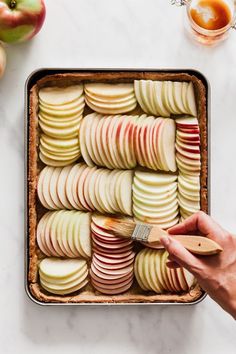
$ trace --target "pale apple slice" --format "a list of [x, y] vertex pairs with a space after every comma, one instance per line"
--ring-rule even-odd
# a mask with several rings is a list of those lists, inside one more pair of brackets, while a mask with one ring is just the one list
[[170, 116], [170, 112], [164, 105], [162, 94], [162, 90], [163, 82], [161, 81], [155, 81], [154, 84], [154, 92], [153, 96], [154, 102], [156, 108], [156, 112], [162, 116], [163, 117], [168, 117]]
[[[109, 213], [109, 204], [108, 204], [106, 199], [105, 201], [101, 198], [100, 191], [100, 181], [105, 177], [103, 176], [107, 174], [105, 173], [108, 172], [104, 169], [100, 169], [95, 182], [95, 186], [94, 191], [95, 191], [95, 195], [97, 202], [100, 206], [100, 209], [101, 207], [103, 213]], [[105, 193], [105, 191], [102, 192]]]
[[91, 246], [90, 227], [91, 221], [91, 213], [82, 213], [81, 216], [80, 214], [81, 222], [79, 225], [79, 236], [80, 234], [79, 241], [80, 245], [83, 252], [86, 256], [86, 258], [90, 258], [91, 256], [92, 249]]
[[148, 125], [147, 139], [146, 144], [146, 149], [148, 152], [148, 157], [149, 163], [153, 170], [158, 170], [159, 168], [158, 161], [157, 163], [156, 158], [153, 144], [154, 140], [154, 135], [156, 128], [156, 119], [150, 121]]
[[104, 124], [104, 117], [100, 118], [96, 131], [95, 142], [94, 142], [96, 147], [97, 153], [99, 157], [99, 161], [101, 166], [105, 166], [111, 169], [112, 169], [112, 165], [109, 162], [103, 149], [102, 138], [102, 131]]
[[81, 246], [80, 241], [81, 224], [83, 220], [82, 221], [81, 215], [77, 215], [79, 216], [74, 220], [73, 231], [73, 239], [74, 247], [77, 251], [80, 256], [80, 257], [87, 258], [87, 256], [84, 252]]
[[177, 138], [176, 143], [176, 147], [178, 147], [184, 151], [186, 151], [192, 153], [200, 153], [200, 149], [199, 145], [195, 146], [190, 145], [186, 143], [184, 143], [180, 141]]
[[82, 259], [63, 259], [51, 257], [50, 258], [46, 258], [41, 261], [39, 265], [39, 270], [42, 275], [46, 277], [52, 281], [62, 280], [66, 280], [78, 273], [86, 266], [86, 261]]
[[178, 109], [179, 113], [185, 113], [186, 111], [183, 101], [182, 94], [182, 82], [176, 82], [178, 81], [174, 82], [173, 83], [173, 96], [175, 104]]
[[85, 98], [85, 101], [88, 106], [94, 111], [103, 114], [120, 114], [129, 112], [135, 109], [137, 104], [136, 100], [135, 99], [133, 104], [133, 102], [126, 106], [122, 108], [112, 108], [114, 107], [106, 108], [102, 108], [98, 106], [93, 104], [88, 98]]
[[157, 115], [160, 113], [156, 112], [156, 109], [154, 99], [154, 82], [151, 80], [147, 80], [146, 87], [146, 91], [148, 99], [149, 107], [151, 114], [156, 115]]
[[182, 90], [181, 94], [182, 96], [182, 100], [185, 110], [184, 108], [184, 113], [188, 113], [189, 109], [188, 111], [187, 100], [187, 96], [188, 82], [182, 82]]
[[134, 90], [129, 94], [119, 97], [115, 97], [113, 98], [109, 97], [105, 97], [101, 95], [95, 95], [87, 90], [86, 91], [86, 87], [85, 89], [85, 93], [88, 98], [91, 99], [96, 102], [101, 103], [109, 104], [112, 101], [116, 103], [123, 103], [129, 101], [134, 98]]
[[44, 124], [46, 126], [53, 129], [59, 129], [57, 130], [64, 129], [71, 129], [76, 125], [77, 125], [81, 122], [82, 118], [82, 114], [77, 115], [70, 121], [65, 121], [65, 120], [60, 118], [60, 120], [55, 121], [48, 119], [44, 118], [41, 114], [38, 115], [39, 119], [39, 122]]
[[85, 286], [88, 282], [88, 281], [87, 277], [83, 282], [79, 283], [78, 285], [71, 288], [70, 289], [60, 290], [50, 289], [52, 288], [47, 287], [45, 283], [43, 284], [41, 284], [44, 289], [49, 292], [58, 295], [65, 295], [73, 293], [79, 290]]
[[55, 212], [51, 212], [47, 220], [45, 227], [43, 231], [44, 232], [44, 236], [43, 236], [46, 247], [49, 251], [51, 256], [53, 256], [58, 257], [58, 254], [56, 250], [54, 249], [51, 238], [51, 226], [55, 217], [58, 214]]
[[162, 164], [160, 158], [160, 153], [158, 147], [158, 143], [160, 135], [160, 128], [163, 123], [164, 125], [164, 119], [160, 118], [156, 118], [154, 122], [154, 129], [153, 127], [152, 137], [150, 142], [151, 146], [150, 148], [153, 155], [154, 160], [157, 171], [162, 169]]
[[91, 170], [90, 167], [85, 167], [82, 172], [79, 178], [77, 186], [77, 195], [80, 202], [80, 203], [85, 210], [89, 210], [90, 211], [92, 210], [88, 204], [87, 203], [86, 198], [85, 200], [85, 195], [84, 186], [86, 179], [88, 176]]
[[167, 118], [163, 126], [163, 130], [160, 133], [160, 137], [161, 145], [160, 143], [161, 154], [163, 157], [163, 161], [165, 161], [165, 165], [169, 171], [174, 172], [175, 172], [177, 168], [176, 164], [175, 153], [175, 136], [176, 132], [175, 123], [172, 119]]
[[81, 165], [79, 164], [75, 164], [69, 171], [66, 181], [65, 186], [67, 200], [68, 200], [70, 205], [75, 209], [79, 209], [77, 208], [79, 207], [74, 198], [75, 196], [76, 198], [76, 194], [74, 194], [73, 185], [75, 178], [80, 172]]
[[50, 183], [52, 175], [54, 171], [54, 168], [52, 167], [46, 167], [45, 170], [44, 178], [43, 179], [42, 192], [47, 205], [51, 206], [50, 207], [50, 209], [58, 209], [57, 205], [54, 202], [51, 196], [50, 191]]
[[49, 105], [63, 105], [69, 103], [70, 103], [76, 100], [82, 95], [83, 91], [83, 85], [72, 85], [74, 86], [62, 87], [46, 87], [39, 90], [39, 97], [42, 102]]
[[142, 101], [145, 108], [145, 112], [149, 114], [153, 113], [152, 112], [152, 110], [150, 106], [150, 99], [148, 95], [148, 91], [147, 86], [148, 81], [146, 80], [139, 80], [139, 90], [141, 98]]
[[101, 175], [99, 178], [99, 179], [97, 187], [97, 193], [96, 193], [98, 201], [99, 201], [100, 205], [102, 205], [103, 209], [109, 213], [112, 213], [116, 212], [112, 209], [112, 205], [109, 203], [109, 199], [107, 197], [107, 187], [109, 184], [110, 171], [108, 170], [101, 170]]
[[94, 204], [93, 203], [90, 197], [90, 190], [91, 186], [90, 182], [92, 177], [94, 173], [97, 169], [97, 167], [92, 167], [94, 168], [90, 168], [88, 173], [85, 179], [83, 189], [83, 195], [87, 205], [89, 206], [90, 210], [95, 210]]
[[118, 191], [120, 203], [122, 208], [123, 213], [128, 215], [132, 216], [132, 187], [133, 175], [132, 171], [125, 171], [119, 176], [121, 176], [120, 190]]
[[71, 219], [69, 224], [68, 226], [67, 235], [67, 239], [68, 245], [70, 249], [74, 256], [75, 257], [81, 257], [81, 254], [80, 254], [75, 246], [74, 241], [74, 234], [75, 224], [77, 220], [80, 216], [82, 213], [81, 211], [77, 211], [71, 215]]
[[40, 140], [43, 140], [46, 144], [51, 146], [58, 150], [63, 150], [63, 149], [67, 150], [72, 150], [79, 147], [79, 141], [78, 137], [73, 139], [65, 139], [61, 140], [53, 138], [50, 137], [44, 134], [41, 134]]
[[109, 126], [108, 134], [107, 138], [108, 138], [107, 142], [109, 151], [110, 153], [112, 164], [116, 168], [120, 168], [121, 166], [119, 164], [118, 158], [115, 153], [114, 144], [113, 131], [115, 130], [115, 126], [117, 121], [117, 117], [120, 117], [118, 116], [114, 116], [111, 118], [111, 122]]
[[140, 276], [139, 272], [140, 256], [143, 253], [139, 252], [136, 257], [135, 259], [134, 268], [134, 274], [137, 281], [142, 290], [146, 291], [148, 290], [143, 283], [143, 282]]
[[196, 134], [185, 133], [178, 130], [177, 129], [176, 135], [177, 133], [177, 136], [181, 138], [186, 140], [193, 141], [195, 140], [196, 142], [196, 140], [199, 141], [199, 135], [198, 133]]
[[159, 207], [154, 209], [144, 210], [144, 208], [140, 209], [137, 205], [133, 205], [133, 211], [135, 214], [136, 215], [142, 215], [148, 218], [155, 219], [157, 219], [163, 222], [167, 221], [174, 218], [177, 214], [176, 213], [178, 210], [178, 201], [176, 197], [176, 201], [175, 199], [170, 206], [168, 205], [163, 207]]
[[188, 85], [187, 92], [187, 98], [186, 102], [188, 110], [188, 111], [191, 115], [196, 117], [197, 115], [197, 110], [195, 98], [194, 87], [192, 82], [191, 81]]
[[199, 127], [199, 123], [197, 118], [195, 117], [190, 117], [186, 116], [188, 117], [184, 117], [178, 118], [176, 120], [176, 125], [183, 128], [192, 128]]
[[58, 105], [52, 105], [44, 103], [40, 98], [39, 101], [39, 106], [49, 110], [58, 111], [64, 111], [73, 109], [77, 107], [78, 106], [78, 102], [80, 102], [82, 95], [79, 98], [69, 103], [62, 104]]
[[188, 288], [191, 289], [191, 288], [196, 282], [195, 277], [188, 271], [184, 268], [181, 268], [183, 273], [183, 275], [187, 284]]
[[59, 121], [60, 120], [61, 120], [65, 117], [73, 117], [77, 116], [82, 115], [85, 104], [84, 102], [84, 98], [82, 95], [79, 100], [77, 102], [78, 105], [74, 107], [71, 109], [62, 110], [50, 109], [44, 107], [44, 106], [41, 105], [39, 106], [39, 110], [40, 114], [41, 112], [43, 113], [47, 116], [57, 117]]
[[168, 256], [168, 254], [165, 250], [163, 253], [162, 251], [161, 261], [160, 265], [161, 275], [163, 282], [165, 285], [165, 290], [171, 292], [172, 290], [171, 284], [169, 278], [167, 274], [167, 268], [166, 263]]
[[174, 197], [172, 201], [163, 205], [161, 204], [154, 205], [134, 203], [135, 208], [136, 208], [144, 213], [146, 213], [152, 215], [152, 214], [169, 212], [171, 210], [176, 210], [178, 202], [177, 197], [177, 196]]
[[80, 152], [80, 150], [79, 145], [74, 147], [75, 148], [62, 148], [62, 149], [49, 145], [42, 139], [40, 139], [40, 147], [41, 145], [44, 149], [45, 150], [53, 154], [64, 155], [69, 155], [77, 153], [78, 155]]
[[171, 113], [176, 115], [181, 114], [181, 112], [178, 108], [175, 102], [174, 97], [174, 82], [170, 81], [167, 81], [165, 82], [166, 86], [166, 95], [167, 93], [166, 99], [170, 108]]
[[146, 249], [143, 256], [143, 274], [145, 282], [145, 283], [150, 291], [155, 291], [155, 284], [153, 284], [152, 279], [150, 273], [150, 262], [151, 264], [150, 258], [151, 254], [150, 249]]
[[122, 83], [118, 84], [110, 83], [101, 83], [97, 82], [99, 83], [89, 83], [85, 84], [85, 90], [97, 97], [101, 97], [108, 98], [108, 99], [126, 97], [134, 92], [134, 88], [133, 84], [129, 83]]
[[134, 85], [135, 95], [137, 100], [140, 106], [144, 112], [148, 113], [147, 108], [145, 105], [145, 103], [143, 101], [141, 93], [140, 80], [136, 80], [134, 81]]
[[178, 181], [177, 180], [177, 175], [172, 175], [160, 173], [160, 174], [148, 172], [139, 171], [135, 171], [135, 177], [141, 182], [148, 185], [163, 185]]
[[96, 128], [99, 122], [99, 117], [98, 115], [93, 113], [93, 114], [86, 116], [86, 129], [85, 133], [86, 145], [89, 155], [92, 161], [97, 165], [99, 165], [99, 162], [97, 158], [96, 159], [97, 153], [97, 152], [95, 148], [94, 147], [94, 142], [96, 130]]
[[142, 166], [145, 166], [145, 163], [143, 153], [141, 147], [141, 131], [144, 123], [147, 117], [147, 115], [143, 114], [145, 115], [141, 115], [137, 121], [137, 127], [135, 139], [135, 152], [137, 163]]
[[149, 254], [149, 260], [148, 258], [149, 264], [149, 273], [150, 281], [153, 291], [155, 291], [157, 293], [162, 293], [162, 289], [159, 279], [160, 270], [158, 274], [158, 276], [156, 271], [157, 267], [160, 267], [155, 263], [159, 262], [159, 257], [156, 256], [156, 251], [154, 251], [150, 250], [148, 254]]
[[[71, 250], [68, 243], [68, 231], [70, 223], [71, 223], [72, 217], [76, 212], [74, 211], [65, 211], [62, 215], [61, 217], [63, 220], [61, 231], [59, 239], [59, 244], [65, 253], [67, 257], [74, 258], [75, 256]], [[61, 246], [62, 244], [63, 246], [63, 247]]]
[[45, 208], [50, 210], [53, 209], [47, 202], [45, 199], [43, 190], [44, 182], [44, 178], [46, 173], [47, 175], [48, 166], [47, 166], [40, 172], [37, 184], [37, 191], [38, 197], [41, 203]]
[[[163, 120], [163, 122], [160, 126], [158, 132], [157, 146], [156, 147], [158, 154], [159, 160], [159, 164], [161, 168], [161, 170], [168, 171], [168, 167], [165, 158], [164, 153], [165, 151], [163, 145], [163, 137], [162, 139], [164, 128], [165, 130], [165, 120]], [[166, 119], [168, 119], [167, 117]]]
[[77, 272], [71, 276], [67, 277], [68, 278], [57, 279], [46, 276], [39, 270], [40, 280], [42, 280], [50, 288], [54, 286], [71, 288], [72, 287], [71, 284], [73, 284], [75, 282], [80, 283], [82, 279], [83, 279], [86, 274], [87, 277], [88, 273], [88, 268], [86, 264], [79, 272]]
[[119, 212], [120, 209], [117, 201], [115, 192], [117, 183], [119, 177], [122, 173], [122, 171], [118, 170], [114, 170], [110, 173], [110, 177], [109, 191], [107, 189], [107, 192], [109, 192], [109, 199], [111, 201], [111, 205], [112, 205], [114, 210], [117, 212]]
[[40, 120], [39, 121], [39, 125], [43, 132], [47, 135], [51, 137], [62, 139], [64, 138], [66, 139], [70, 138], [74, 138], [78, 135], [80, 124], [80, 122], [74, 125], [72, 128], [62, 129], [53, 128], [47, 125]]
[[66, 182], [70, 171], [73, 167], [73, 165], [70, 165], [63, 168], [62, 169], [60, 174], [58, 178], [57, 185], [57, 191], [58, 197], [64, 208], [69, 209], [73, 209], [73, 207], [69, 202], [66, 193]]
[[96, 139], [97, 131], [100, 121], [101, 117], [97, 115], [95, 116], [93, 116], [93, 120], [92, 125], [90, 129], [90, 144], [89, 144], [91, 151], [91, 156], [93, 156], [93, 159], [97, 165], [102, 166], [103, 164], [100, 151], [98, 149], [97, 141]]
[[138, 198], [145, 201], [145, 200], [158, 201], [163, 200], [173, 195], [174, 191], [175, 193], [177, 189], [177, 182], [176, 184], [172, 186], [168, 189], [168, 188], [163, 191], [159, 190], [161, 191], [152, 192], [145, 190], [137, 188], [135, 184], [132, 185], [133, 194]]
[[46, 242], [45, 241], [45, 235], [44, 231], [48, 220], [51, 214], [51, 212], [47, 212], [47, 213], [43, 215], [38, 224], [37, 227], [36, 235], [37, 243], [41, 251], [47, 256], [51, 256], [51, 253], [47, 246]]
[[155, 118], [151, 116], [146, 119], [141, 130], [140, 138], [142, 155], [144, 159], [145, 166], [154, 170], [155, 166], [152, 165], [152, 163], [150, 155], [149, 147], [150, 133], [149, 133], [152, 122], [153, 124], [154, 119]]
[[167, 197], [163, 196], [163, 199], [153, 199], [143, 198], [133, 194], [133, 204], [137, 205], [139, 208], [148, 209], [152, 209], [156, 208], [160, 206], [166, 206], [164, 205], [171, 203], [175, 198], [176, 200], [176, 194], [174, 194], [170, 196]]
[[200, 169], [201, 165], [200, 156], [199, 154], [199, 159], [194, 160], [186, 157], [182, 155], [177, 152], [176, 155], [176, 160], [179, 166], [183, 166], [183, 168], [188, 168], [186, 169], [191, 170]]
[[163, 251], [157, 250], [155, 250], [152, 257], [153, 257], [154, 268], [153, 273], [153, 278], [155, 282], [157, 285], [157, 287], [162, 294], [165, 290], [165, 285], [164, 281], [162, 277], [161, 268], [161, 258]]
[[177, 182], [171, 182], [171, 184], [168, 180], [165, 184], [161, 183], [159, 184], [157, 178], [157, 182], [155, 185], [147, 184], [144, 182], [139, 180], [135, 174], [134, 179], [134, 181], [133, 182], [137, 188], [145, 193], [153, 194], [155, 193], [159, 195], [162, 193], [165, 193], [169, 191], [173, 191], [177, 185]]
[[50, 289], [47, 291], [55, 292], [53, 291], [67, 292], [71, 292], [70, 288], [71, 289], [77, 288], [80, 284], [84, 282], [88, 275], [88, 269], [84, 269], [86, 270], [82, 273], [81, 273], [80, 277], [67, 283], [55, 284], [53, 282], [49, 282], [43, 279], [43, 277], [40, 278], [40, 285], [46, 289]]
[[86, 99], [88, 103], [88, 105], [91, 104], [95, 107], [101, 111], [104, 110], [119, 110], [125, 112], [128, 106], [132, 105], [136, 105], [137, 103], [136, 99], [134, 95], [128, 100], [118, 101], [115, 99], [111, 99], [105, 102], [106, 101], [98, 101], [98, 100], [91, 97], [91, 94], [90, 96], [86, 95]]
[[79, 158], [80, 154], [80, 150], [78, 149], [75, 150], [71, 152], [71, 151], [54, 152], [50, 152], [52, 151], [45, 149], [40, 143], [39, 149], [42, 154], [49, 158], [51, 158], [55, 160], [63, 161], [67, 161], [68, 159], [72, 159], [76, 157], [77, 155]]
[[88, 166], [93, 167], [94, 165], [94, 163], [91, 156], [89, 151], [87, 147], [88, 141], [87, 130], [87, 126], [88, 120], [86, 116], [82, 121], [81, 124], [79, 132], [79, 138], [80, 144], [81, 154], [84, 160]]
[[57, 232], [58, 222], [63, 214], [64, 214], [64, 211], [58, 211], [60, 212], [55, 212], [55, 216], [52, 221], [50, 228], [50, 238], [52, 245], [56, 252], [58, 257], [66, 257], [66, 253], [64, 253], [62, 249], [60, 247], [57, 241]]
[[169, 93], [168, 92], [168, 85], [169, 87], [168, 81], [163, 81], [162, 84], [161, 94], [163, 105], [164, 106], [166, 111], [170, 111], [168, 112], [173, 113], [172, 110], [172, 106], [171, 108], [170, 103], [168, 97]]
[[180, 268], [176, 268], [175, 271], [176, 276], [178, 280], [180, 286], [182, 290], [183, 291], [185, 292], [189, 290], [188, 287], [188, 286], [183, 275], [182, 269]]
[[111, 157], [110, 148], [108, 144], [108, 140], [110, 135], [110, 127], [112, 120], [112, 116], [106, 116], [108, 117], [103, 117], [104, 121], [104, 123], [102, 129], [102, 139], [101, 137], [102, 145], [102, 150], [103, 150], [107, 160], [108, 160], [109, 164], [109, 166], [112, 166], [112, 168], [116, 168], [114, 165]]
[[178, 188], [180, 194], [185, 198], [189, 200], [199, 201], [200, 200], [200, 196], [199, 192], [188, 191], [184, 189], [184, 188], [180, 186], [182, 185], [179, 185]]
[[[100, 204], [97, 199], [96, 194], [96, 192], [95, 187], [98, 176], [100, 174], [100, 170], [95, 170], [91, 175], [89, 182], [89, 188], [86, 192], [85, 190], [85, 196], [87, 197], [87, 193], [89, 193], [89, 198], [91, 202], [91, 205], [93, 205], [93, 209], [92, 207], [91, 209], [99, 211], [101, 213], [103, 213], [103, 208], [101, 208]], [[85, 183], [87, 180], [86, 178], [86, 180]], [[87, 200], [87, 198], [85, 199]]]
[[196, 209], [196, 213], [199, 209], [200, 211], [200, 205], [199, 201], [190, 200], [186, 198], [180, 194], [179, 193], [178, 198], [180, 206], [186, 209]]
[[79, 186], [81, 176], [83, 172], [87, 167], [85, 164], [77, 164], [77, 166], [78, 166], [74, 175], [75, 176], [71, 178], [73, 179], [68, 182], [71, 183], [71, 191], [74, 202], [74, 205], [77, 206], [73, 208], [75, 209], [82, 210], [86, 210], [80, 201], [80, 195], [78, 195], [78, 188], [79, 190], [78, 184]]
[[147, 249], [145, 249], [141, 251], [139, 256], [138, 269], [139, 276], [143, 284], [146, 291], [149, 290], [151, 290], [148, 283], [144, 273], [145, 269], [145, 256], [147, 252]]
[[[187, 178], [180, 174], [178, 177], [178, 181], [179, 185], [183, 187], [183, 188], [188, 190], [192, 192], [192, 191], [196, 191], [198, 193], [200, 190], [200, 178], [198, 177], [193, 178], [192, 176], [189, 176]], [[192, 177], [192, 180], [191, 178]]]

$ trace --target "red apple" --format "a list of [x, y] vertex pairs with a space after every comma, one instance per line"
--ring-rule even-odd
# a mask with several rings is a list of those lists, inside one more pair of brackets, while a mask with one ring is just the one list
[[43, 0], [0, 0], [0, 40], [7, 43], [16, 43], [25, 41], [30, 39], [36, 35], [40, 30], [44, 22], [46, 11], [45, 5]]

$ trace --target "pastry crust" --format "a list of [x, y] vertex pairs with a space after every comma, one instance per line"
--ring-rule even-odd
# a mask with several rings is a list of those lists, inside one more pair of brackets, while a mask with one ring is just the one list
[[[44, 166], [38, 158], [39, 131], [37, 111], [38, 113], [38, 92], [40, 88], [47, 86], [66, 86], [84, 81], [88, 82], [92, 81], [109, 82], [131, 82], [134, 80], [160, 80], [193, 81], [197, 102], [200, 131], [201, 145], [201, 189], [200, 193], [201, 197], [201, 209], [208, 214], [208, 138], [206, 90], [205, 84], [196, 76], [185, 73], [175, 73], [148, 71], [149, 72], [139, 71], [123, 72], [111, 71], [107, 72], [91, 71], [81, 71], [83, 72], [70, 73], [72, 72], [48, 75], [39, 80], [33, 85], [28, 93], [29, 97], [29, 106], [27, 110], [28, 135], [27, 164], [27, 189], [28, 225], [26, 246], [27, 248], [26, 270], [27, 274], [27, 288], [32, 298], [41, 303], [69, 303], [73, 304], [90, 303], [156, 303], [160, 302], [169, 303], [191, 303], [201, 298], [205, 294], [197, 283], [188, 293], [180, 294], [156, 294], [143, 292], [135, 281], [131, 289], [123, 294], [112, 296], [103, 295], [98, 292], [89, 284], [80, 292], [66, 296], [58, 296], [50, 294], [39, 285], [38, 278], [38, 263], [44, 256], [39, 249], [36, 242], [36, 233], [37, 223], [46, 210], [40, 204], [37, 197], [37, 181], [39, 172]], [[89, 113], [90, 109], [86, 107], [85, 114]]]

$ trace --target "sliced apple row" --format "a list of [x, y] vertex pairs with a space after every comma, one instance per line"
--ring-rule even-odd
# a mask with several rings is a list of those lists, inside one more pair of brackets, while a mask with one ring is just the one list
[[108, 83], [86, 83], [84, 89], [85, 87], [85, 100], [88, 106], [94, 111], [99, 113], [108, 114], [117, 114], [129, 112], [136, 108], [137, 102], [134, 92], [134, 88], [133, 84], [127, 83], [116, 84]]
[[195, 99], [194, 88], [192, 82], [185, 82], [163, 81], [139, 80], [134, 81], [135, 94], [138, 102], [143, 111], [148, 114], [152, 114], [156, 116], [166, 117], [170, 117], [171, 114], [176, 115], [185, 114], [189, 114], [195, 116], [197, 115], [197, 112]]
[[193, 214], [200, 210], [200, 176], [184, 175], [180, 173], [178, 177], [178, 200], [179, 202], [181, 219], [184, 220]]
[[62, 211], [51, 212], [47, 212], [40, 220], [37, 227], [37, 242], [40, 249], [47, 256], [76, 258], [79, 257], [87, 258], [91, 258], [91, 243], [90, 234], [91, 214], [77, 211], [70, 211], [60, 210]]
[[42, 88], [39, 92], [39, 125], [43, 133], [40, 139], [40, 144], [39, 148], [40, 152], [40, 159], [46, 164], [52, 166], [65, 166], [77, 160], [80, 156], [80, 151], [78, 137], [79, 130], [85, 105], [83, 91], [83, 85], [73, 85], [75, 86], [63, 87], [48, 87]]
[[91, 168], [82, 163], [77, 164], [64, 167], [51, 167], [47, 166], [40, 172], [37, 188], [39, 200], [44, 207], [51, 210], [60, 209], [70, 209], [94, 211], [96, 210], [102, 213], [119, 213], [132, 215], [132, 189], [133, 171], [99, 169], [96, 167]]
[[81, 125], [80, 136], [81, 153], [86, 163], [90, 166], [98, 165], [99, 166], [104, 166], [110, 169], [118, 168], [119, 169], [132, 169], [138, 164], [155, 170], [176, 171], [175, 148], [175, 122], [171, 119], [166, 119], [150, 117], [146, 115], [136, 116], [102, 116], [94, 113], [85, 117]]
[[178, 223], [179, 215], [177, 193], [177, 175], [161, 174], [151, 173], [147, 172], [135, 171], [133, 184], [132, 188], [133, 192], [133, 214], [137, 220], [147, 223], [156, 224], [165, 229], [166, 229]]
[[176, 119], [176, 125], [177, 129], [176, 134], [176, 160], [178, 168], [182, 174], [195, 175], [199, 175], [201, 170], [201, 164], [200, 141], [200, 133], [199, 126], [197, 118], [189, 117], [184, 117], [182, 118]]
[[88, 269], [86, 261], [81, 259], [66, 259], [50, 258], [46, 258], [41, 261], [39, 265], [39, 269], [40, 285], [47, 291], [53, 294], [60, 295], [64, 295], [79, 291], [81, 289], [88, 283]]
[[102, 293], [109, 295], [118, 294], [125, 292], [132, 286], [134, 274], [133, 269], [135, 255], [133, 251], [133, 242], [130, 240], [123, 239], [116, 237], [111, 233], [103, 228], [103, 217], [96, 214], [92, 216], [92, 224], [91, 224], [93, 255], [90, 272], [91, 282], [95, 289]]
[[153, 250], [149, 248], [143, 248], [137, 255], [135, 260], [134, 271], [136, 279], [140, 287], [145, 291], [151, 291], [160, 294], [166, 292], [176, 293], [187, 292], [191, 289], [195, 282], [193, 275], [183, 268], [170, 269], [166, 265], [168, 254], [166, 251], [160, 250]]

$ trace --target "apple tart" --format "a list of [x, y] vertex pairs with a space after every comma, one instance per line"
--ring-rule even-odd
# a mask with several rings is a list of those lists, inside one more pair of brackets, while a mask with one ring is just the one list
[[192, 276], [185, 269], [170, 270], [166, 265], [167, 251], [147, 248], [143, 245], [116, 237], [99, 225], [99, 215], [120, 215], [133, 217], [136, 221], [155, 224], [167, 229], [199, 210], [208, 211], [208, 191], [207, 187], [208, 169], [206, 86], [203, 78], [187, 73], [141, 72], [89, 72], [84, 71], [52, 74], [36, 80], [29, 90], [28, 126], [29, 130], [28, 155], [28, 263], [27, 276], [28, 288], [32, 298], [41, 303], [191, 303], [202, 297], [203, 292]]

